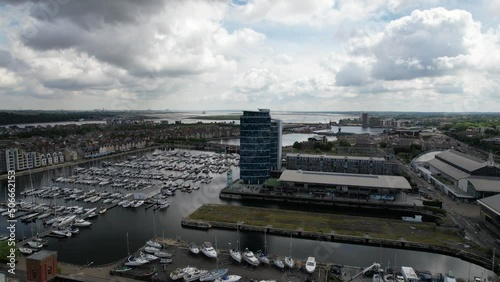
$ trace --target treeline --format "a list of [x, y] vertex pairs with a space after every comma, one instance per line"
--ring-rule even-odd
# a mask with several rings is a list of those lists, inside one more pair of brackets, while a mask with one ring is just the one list
[[105, 118], [116, 116], [116, 113], [98, 112], [37, 112], [33, 111], [21, 112], [4, 112], [0, 112], [0, 125], [20, 124], [31, 123], [55, 122], [68, 121], [74, 121], [82, 119], [87, 120], [99, 120]]

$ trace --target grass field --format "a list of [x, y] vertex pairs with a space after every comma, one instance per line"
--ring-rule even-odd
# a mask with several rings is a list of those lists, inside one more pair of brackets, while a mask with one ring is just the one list
[[271, 225], [275, 228], [279, 228], [293, 230], [301, 229], [304, 231], [329, 233], [333, 231], [335, 234], [366, 237], [382, 239], [396, 240], [403, 239], [407, 241], [415, 242], [440, 246], [447, 246], [465, 243], [463, 239], [457, 234], [451, 231], [443, 231], [437, 228], [433, 223], [417, 222], [407, 222], [400, 220], [376, 218], [315, 213], [273, 209], [248, 207], [225, 205], [218, 205], [208, 204], [201, 207], [189, 216], [190, 219], [214, 222], [237, 223], [243, 221], [245, 225], [265, 226]]

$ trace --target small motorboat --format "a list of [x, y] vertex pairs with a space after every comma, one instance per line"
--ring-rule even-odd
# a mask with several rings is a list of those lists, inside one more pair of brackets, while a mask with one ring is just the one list
[[257, 258], [261, 263], [266, 264], [270, 264], [270, 261], [265, 254], [265, 253], [260, 250], [258, 251], [257, 252]]
[[189, 282], [197, 280], [203, 275], [208, 272], [206, 271], [208, 270], [198, 270], [197, 268], [197, 270], [189, 274], [185, 274], [187, 275], [183, 276], [183, 280], [186, 282]]
[[200, 277], [199, 279], [201, 282], [206, 281], [211, 281], [216, 279], [224, 275], [228, 272], [228, 269], [216, 269], [209, 271], [201, 276]]
[[195, 254], [199, 254], [200, 251], [198, 246], [193, 242], [192, 241], [189, 245], [189, 249], [191, 253]]
[[305, 267], [306, 271], [310, 274], [314, 273], [314, 272], [316, 268], [316, 262], [315, 257], [308, 257]]
[[141, 252], [140, 253], [140, 257], [143, 259], [148, 261], [149, 262], [159, 259], [158, 257], [154, 255]]
[[132, 268], [125, 266], [121, 266], [116, 268], [113, 270], [116, 272], [123, 272], [131, 270]]
[[158, 248], [153, 247], [149, 246], [146, 246], [144, 249], [145, 252], [150, 253], [152, 254], [156, 252], [160, 252], [160, 249]]
[[151, 247], [158, 248], [156, 249], [161, 249], [162, 246], [158, 243], [152, 240], [148, 240], [146, 243], [146, 245], [150, 246]]
[[287, 255], [284, 259], [284, 263], [286, 267], [291, 268], [293, 268], [294, 264], [294, 261], [292, 257], [288, 256]]
[[202, 253], [206, 255], [207, 257], [211, 258], [215, 258], [217, 257], [217, 253], [215, 249], [212, 246], [210, 242], [204, 242], [201, 249]]
[[260, 262], [259, 261], [255, 256], [252, 251], [248, 250], [248, 248], [247, 247], [243, 253], [243, 259], [248, 263], [253, 266], [258, 266]]
[[29, 248], [19, 248], [19, 250], [22, 254], [27, 255], [31, 255], [33, 252], [33, 250]]
[[136, 258], [132, 256], [130, 256], [125, 263], [125, 266], [138, 266], [142, 265], [146, 263], [148, 263], [148, 261], [144, 259], [140, 258]]
[[152, 254], [160, 258], [169, 258], [173, 255], [172, 254], [167, 252], [166, 252], [159, 251], [155, 252]]
[[241, 276], [235, 275], [226, 275], [228, 276], [223, 276], [218, 278], [213, 281], [215, 282], [236, 282], [241, 280]]
[[172, 263], [172, 259], [166, 258], [161, 258], [160, 260], [160, 264], [168, 264]]
[[178, 268], [170, 273], [170, 278], [175, 281], [176, 280], [183, 278], [186, 275], [195, 272], [197, 269], [194, 267], [189, 267], [189, 266], [185, 268]]
[[236, 262], [241, 263], [242, 258], [241, 255], [240, 251], [236, 249], [231, 249], [230, 251], [230, 255]]
[[99, 214], [103, 214], [108, 210], [104, 207], [101, 207], [99, 211]]
[[39, 243], [41, 242], [30, 241], [28, 242], [27, 243], [30, 248], [39, 249], [43, 247], [43, 244]]
[[274, 266], [278, 268], [279, 270], [283, 270], [285, 266], [283, 262], [279, 257], [275, 257], [273, 260], [273, 262]]

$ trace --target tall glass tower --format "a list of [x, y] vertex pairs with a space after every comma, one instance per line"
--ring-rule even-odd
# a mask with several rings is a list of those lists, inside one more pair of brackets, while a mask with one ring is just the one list
[[244, 111], [240, 119], [240, 179], [246, 184], [261, 184], [270, 177], [270, 169], [280, 169], [281, 157], [281, 121], [271, 120], [269, 109], [261, 109], [258, 111]]

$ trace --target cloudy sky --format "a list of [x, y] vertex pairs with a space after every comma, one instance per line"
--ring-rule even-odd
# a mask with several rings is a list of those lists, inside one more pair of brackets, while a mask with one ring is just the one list
[[0, 0], [0, 109], [142, 109], [207, 110], [268, 108], [281, 111], [307, 110], [340, 111], [372, 110], [377, 111], [500, 111], [500, 0], [426, 0], [416, 1], [394, 0], [282, 0], [185, 1], [81, 0]]

